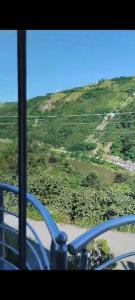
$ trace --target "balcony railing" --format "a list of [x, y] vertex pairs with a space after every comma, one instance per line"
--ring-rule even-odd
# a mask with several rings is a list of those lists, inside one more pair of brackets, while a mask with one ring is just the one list
[[[110, 230], [124, 225], [131, 224], [135, 224], [135, 215], [124, 216], [112, 219], [100, 224], [81, 235], [73, 241], [67, 245], [67, 240], [68, 238], [66, 232], [61, 232], [46, 207], [41, 204], [35, 197], [28, 193], [27, 194], [26, 201], [31, 203], [38, 211], [42, 217], [49, 231], [51, 239], [51, 243], [50, 247], [49, 252], [46, 250], [46, 246], [42, 242], [33, 226], [26, 222], [26, 227], [30, 230], [34, 237], [34, 243], [27, 235], [26, 240], [26, 251], [27, 255], [26, 264], [25, 268], [29, 270], [37, 269], [40, 270], [66, 270], [68, 266], [67, 262], [68, 254], [76, 256], [78, 252], [81, 252], [80, 269], [87, 270], [88, 266], [88, 256], [87, 247], [90, 242], [104, 233]], [[0, 269], [15, 270], [19, 269], [18, 265], [11, 261], [6, 257], [6, 250], [9, 249], [14, 256], [19, 257], [19, 252], [17, 248], [17, 242], [16, 246], [6, 241], [6, 235], [14, 235], [18, 239], [19, 231], [12, 226], [5, 224], [4, 219], [4, 214], [8, 214], [13, 216], [18, 219], [18, 215], [4, 208], [4, 192], [11, 192], [16, 195], [18, 195], [18, 187], [13, 186], [8, 184], [1, 183], [0, 186], [0, 250]], [[107, 268], [117, 262], [127, 257], [135, 255], [135, 251], [123, 254], [110, 260], [95, 268], [95, 270], [102, 270]]]
[[[51, 246], [50, 253], [48, 254], [38, 235], [33, 227], [27, 222], [26, 225], [32, 232], [36, 242], [36, 246], [35, 248], [27, 236], [26, 242], [27, 248], [27, 252], [31, 250], [31, 254], [33, 258], [32, 262], [36, 260], [37, 264], [36, 265], [36, 269], [66, 269], [66, 264], [67, 248], [66, 244], [67, 240], [67, 236], [66, 233], [60, 231], [57, 226], [49, 212], [35, 197], [28, 193], [27, 194], [26, 201], [32, 204], [38, 211], [42, 217], [49, 231], [51, 238]], [[4, 238], [6, 232], [11, 233], [18, 236], [20, 232], [11, 226], [7, 226], [4, 222], [4, 214], [7, 213], [17, 218], [18, 218], [18, 215], [5, 209], [4, 208], [4, 200], [3, 193], [4, 191], [8, 192], [12, 192], [13, 194], [18, 195], [18, 187], [13, 186], [8, 184], [0, 184], [0, 201], [1, 205], [0, 210], [0, 244], [1, 248], [0, 255], [0, 261], [4, 263], [4, 266], [16, 269], [18, 268], [5, 259], [5, 248], [8, 248], [13, 251], [13, 254], [19, 255], [19, 251], [12, 246], [7, 244]], [[26, 261], [26, 269], [33, 269], [33, 263], [31, 266], [29, 262], [30, 261]]]

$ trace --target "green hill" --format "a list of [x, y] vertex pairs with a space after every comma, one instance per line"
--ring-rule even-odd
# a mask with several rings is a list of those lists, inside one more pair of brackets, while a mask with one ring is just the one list
[[[66, 218], [71, 221], [75, 221], [83, 220], [84, 224], [93, 224], [109, 217], [111, 211], [113, 215], [120, 215], [125, 213], [134, 212], [134, 173], [123, 169], [111, 162], [113, 157], [119, 157], [124, 161], [129, 159], [134, 168], [135, 154], [135, 145], [134, 141], [135, 133], [135, 77], [122, 77], [109, 80], [101, 80], [96, 84], [92, 84], [85, 86], [33, 98], [28, 100], [27, 105], [28, 167], [28, 186], [30, 191], [36, 195], [49, 207], [56, 218], [60, 219]], [[0, 172], [1, 180], [13, 183], [17, 183], [17, 126], [18, 121], [17, 112], [17, 103], [10, 103], [0, 103]], [[78, 207], [81, 207], [82, 214], [79, 215]], [[72, 200], [75, 201], [76, 205], [73, 209]], [[90, 215], [90, 220], [88, 220], [88, 212]], [[85, 209], [83, 203], [87, 203]], [[64, 211], [67, 211], [63, 218]], [[128, 203], [129, 210], [126, 208]]]
[[[130, 139], [133, 141], [135, 125], [134, 117], [135, 105], [135, 77], [121, 77], [110, 80], [101, 80], [96, 84], [64, 91], [35, 98], [28, 100], [28, 107], [27, 111], [28, 117], [28, 138], [30, 142], [34, 139], [36, 139], [54, 147], [65, 147], [67, 150], [71, 148], [71, 145], [78, 143], [91, 143], [95, 142], [104, 145], [112, 141], [112, 153], [115, 153], [122, 157], [127, 156], [121, 152], [122, 148], [122, 140], [126, 135], [130, 135]], [[17, 118], [12, 117], [17, 115], [17, 103], [6, 103], [4, 104], [0, 104], [0, 138], [13, 138], [16, 136], [17, 128]], [[133, 144], [128, 155], [134, 160], [134, 146]], [[109, 117], [108, 113], [115, 113], [114, 118]], [[133, 112], [129, 114], [126, 112]]]

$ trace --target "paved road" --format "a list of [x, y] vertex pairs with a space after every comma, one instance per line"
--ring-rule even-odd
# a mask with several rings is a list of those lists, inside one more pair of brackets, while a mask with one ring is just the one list
[[[114, 254], [116, 256], [127, 252], [134, 251], [135, 249], [135, 234], [133, 233], [125, 233], [113, 231], [110, 231], [100, 235], [99, 239], [103, 238], [107, 240], [111, 250]], [[48, 250], [50, 247], [50, 236], [45, 224], [41, 221], [37, 221], [31, 220], [29, 218], [28, 222], [34, 227], [40, 238], [42, 242]], [[68, 236], [68, 242], [72, 241], [73, 240], [80, 235], [86, 231], [88, 229], [81, 228], [73, 225], [65, 224], [58, 224], [59, 229], [66, 232]], [[118, 264], [118, 268], [121, 269], [135, 269], [135, 257], [129, 257]], [[11, 226], [11, 223], [14, 228], [18, 228], [18, 224], [16, 218], [13, 217], [8, 215], [5, 215], [5, 223], [6, 223]], [[32, 238], [32, 234], [28, 229], [27, 234], [27, 235]]]

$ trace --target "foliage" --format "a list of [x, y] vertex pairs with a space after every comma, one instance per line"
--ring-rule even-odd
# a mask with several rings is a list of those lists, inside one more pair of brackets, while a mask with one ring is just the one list
[[[135, 103], [133, 95], [135, 82], [134, 78], [130, 77], [121, 77], [108, 80], [100, 79], [99, 84], [95, 84], [75, 89], [47, 95], [28, 100], [28, 145], [27, 149], [28, 173], [28, 190], [40, 200], [51, 212], [57, 220], [72, 222], [86, 226], [92, 226], [110, 218], [122, 215], [135, 213], [134, 177], [125, 172], [119, 167], [106, 161], [101, 150], [94, 156], [92, 150], [100, 145], [102, 150], [107, 142], [112, 142], [111, 153], [126, 159], [130, 159], [135, 160], [134, 129], [135, 129], [134, 119], [134, 115], [124, 113], [135, 111]], [[18, 152], [17, 137], [17, 103], [6, 103], [0, 105], [1, 124], [0, 139], [0, 173], [1, 181], [18, 185], [18, 167], [17, 158]], [[17, 198], [10, 194], [5, 193], [5, 206], [13, 209], [17, 209]], [[105, 114], [117, 111], [121, 113], [109, 119], [108, 125], [100, 132], [97, 128], [104, 120]], [[39, 220], [39, 216], [32, 206], [28, 205], [28, 216]], [[46, 110], [45, 107], [50, 101], [53, 105], [50, 111]], [[10, 118], [13, 114], [16, 118]], [[54, 153], [54, 149], [58, 151]]]
[[129, 136], [125, 136], [122, 140], [122, 151], [126, 157], [127, 155], [128, 157], [128, 152], [130, 151], [132, 144]]
[[122, 173], [117, 173], [119, 174], [116, 174], [114, 179], [114, 183], [121, 183], [127, 181], [127, 176], [126, 175]]
[[70, 144], [69, 151], [87, 151], [92, 150], [96, 148], [96, 143], [92, 143], [88, 144], [84, 143], [76, 143], [71, 145]]
[[57, 157], [52, 154], [49, 156], [48, 162], [50, 163], [54, 163], [54, 164], [58, 162], [58, 157]]
[[[92, 241], [88, 246], [87, 248], [88, 254], [88, 262], [87, 266], [88, 270], [92, 270], [96, 268], [99, 265], [114, 257], [110, 250], [110, 249], [106, 240], [101, 239], [101, 240]], [[81, 253], [79, 252], [76, 257], [70, 256], [68, 258], [68, 268], [73, 270], [78, 269], [81, 267]], [[107, 268], [110, 269], [114, 269], [116, 265], [117, 264], [114, 264]]]
[[90, 172], [86, 177], [84, 181], [83, 180], [82, 185], [86, 186], [87, 187], [94, 187], [98, 189], [100, 186], [100, 180], [98, 175], [94, 172]]

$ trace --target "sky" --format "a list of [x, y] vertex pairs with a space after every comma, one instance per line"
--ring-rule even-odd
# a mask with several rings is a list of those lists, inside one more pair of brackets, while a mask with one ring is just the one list
[[[51, 92], [56, 92], [62, 90], [94, 83], [101, 79], [108, 79], [121, 76], [135, 76], [135, 30], [27, 30], [27, 99]], [[17, 35], [15, 30], [0, 30], [0, 102], [11, 101], [17, 101], [17, 51], [16, 47], [17, 41]]]

